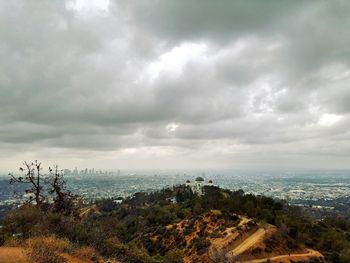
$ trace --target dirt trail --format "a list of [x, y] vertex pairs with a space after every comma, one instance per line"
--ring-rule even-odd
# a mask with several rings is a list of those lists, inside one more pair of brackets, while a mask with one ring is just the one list
[[[3, 263], [30, 263], [26, 256], [24, 249], [19, 247], [0, 247], [0, 262]], [[92, 263], [92, 261], [88, 260], [82, 260], [72, 256], [65, 253], [63, 253], [62, 256], [67, 259], [68, 263]]]
[[0, 247], [0, 262], [3, 263], [29, 263], [29, 262], [26, 258], [26, 256], [23, 249], [15, 247]]
[[89, 215], [89, 214], [91, 211], [98, 212], [97, 206], [95, 205], [93, 205], [82, 209], [79, 214], [79, 217], [83, 219], [84, 218]]
[[235, 248], [226, 254], [226, 257], [229, 258], [233, 258], [241, 254], [250, 248], [257, 243], [261, 241], [260, 240], [264, 238], [266, 231], [264, 228], [259, 228], [258, 230], [246, 239], [239, 245]]
[[242, 262], [245, 263], [260, 263], [268, 261], [266, 260], [277, 261], [277, 259], [280, 263], [280, 261], [284, 262], [284, 260], [286, 260], [285, 262], [288, 262], [300, 260], [305, 260], [309, 258], [316, 257], [324, 257], [317, 251], [313, 251], [315, 250], [308, 249], [308, 253], [298, 254], [282, 255], [268, 258], [258, 259], [246, 261]]
[[245, 217], [240, 217], [240, 221], [238, 225], [233, 227], [230, 227], [225, 230], [226, 235], [222, 238], [220, 238], [212, 240], [212, 244], [209, 250], [208, 257], [214, 262], [218, 262], [224, 260], [225, 260], [225, 254], [226, 252], [231, 250], [230, 245], [231, 247], [230, 242], [236, 238], [239, 234], [239, 232], [234, 230], [238, 229], [237, 228], [237, 227], [241, 227], [250, 222], [252, 220]]

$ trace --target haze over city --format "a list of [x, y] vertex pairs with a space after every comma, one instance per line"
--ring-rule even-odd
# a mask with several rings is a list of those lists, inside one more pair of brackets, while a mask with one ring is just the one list
[[198, 1], [192, 0], [180, 1], [142, 0], [114, 1], [110, 0], [64, 1], [11, 0], [0, 2], [0, 172], [6, 173], [15, 170], [22, 161], [38, 159], [48, 165], [56, 162], [63, 168], [128, 169], [251, 169], [343, 169], [350, 168], [350, 116], [350, 1]]

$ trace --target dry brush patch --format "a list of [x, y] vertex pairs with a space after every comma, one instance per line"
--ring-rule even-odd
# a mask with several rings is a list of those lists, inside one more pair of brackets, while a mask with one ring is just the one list
[[72, 244], [68, 241], [64, 239], [59, 239], [54, 236], [50, 236], [48, 237], [36, 237], [28, 239], [26, 243], [26, 253], [29, 259], [34, 263], [65, 263], [68, 261], [63, 257], [61, 255], [61, 253], [70, 251], [72, 248]]
[[74, 251], [73, 255], [78, 258], [81, 259], [86, 260], [97, 261], [95, 260], [99, 259], [99, 255], [95, 249], [91, 247], [85, 246], [78, 248]]

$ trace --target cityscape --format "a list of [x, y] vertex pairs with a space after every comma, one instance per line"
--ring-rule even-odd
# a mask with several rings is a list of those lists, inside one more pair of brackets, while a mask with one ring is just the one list
[[237, 0], [233, 1], [193, 0], [67, 0], [45, 1], [11, 0], [0, 3], [0, 263], [260, 263], [265, 262], [350, 263], [350, 1], [287, 1]]
[[[106, 171], [99, 169], [91, 168], [87, 168], [81, 169], [79, 170], [76, 166], [75, 168], [71, 170], [72, 169], [63, 169], [63, 173], [66, 175], [110, 175], [115, 174], [114, 172], [110, 171]], [[116, 172], [117, 175], [120, 175], [120, 170], [117, 171], [119, 172]]]
[[[341, 205], [340, 201], [343, 197], [347, 200], [350, 193], [350, 171], [346, 170], [322, 171], [304, 171], [284, 172], [268, 171], [264, 172], [250, 171], [240, 171], [236, 170], [228, 171], [188, 171], [184, 172], [178, 171], [125, 171], [117, 170], [113, 171], [90, 168], [81, 169], [76, 168], [64, 170], [68, 188], [80, 195], [89, 200], [94, 200], [102, 198], [124, 198], [132, 196], [134, 193], [142, 191], [151, 192], [159, 190], [165, 187], [171, 187], [175, 185], [185, 184], [187, 180], [194, 180], [198, 175], [207, 180], [212, 180], [214, 184], [225, 189], [236, 190], [241, 189], [245, 192], [257, 195], [263, 195], [278, 199], [284, 200], [291, 204], [298, 205], [311, 205], [319, 208], [332, 209], [336, 206]], [[7, 177], [2, 175], [0, 183], [0, 206], [18, 202], [18, 195], [22, 186], [9, 186]]]

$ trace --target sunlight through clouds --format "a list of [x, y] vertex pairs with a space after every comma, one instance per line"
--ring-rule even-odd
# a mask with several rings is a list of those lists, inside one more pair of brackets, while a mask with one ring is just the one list
[[173, 74], [178, 75], [182, 73], [182, 70], [185, 65], [193, 60], [194, 61], [203, 59], [207, 50], [207, 46], [201, 42], [200, 44], [194, 43], [184, 43], [179, 46], [173, 48], [169, 51], [161, 55], [156, 61], [151, 63], [148, 67], [148, 73], [152, 81], [154, 81], [159, 78], [161, 74]]
[[66, 5], [67, 9], [72, 10], [78, 14], [83, 17], [87, 17], [93, 15], [109, 15], [110, 0], [91, 0], [87, 1], [83, 0], [66, 0]]
[[321, 115], [320, 120], [319, 118], [318, 124], [322, 126], [331, 126], [339, 122], [342, 118], [342, 116], [338, 116], [340, 115], [326, 113], [326, 114]]

